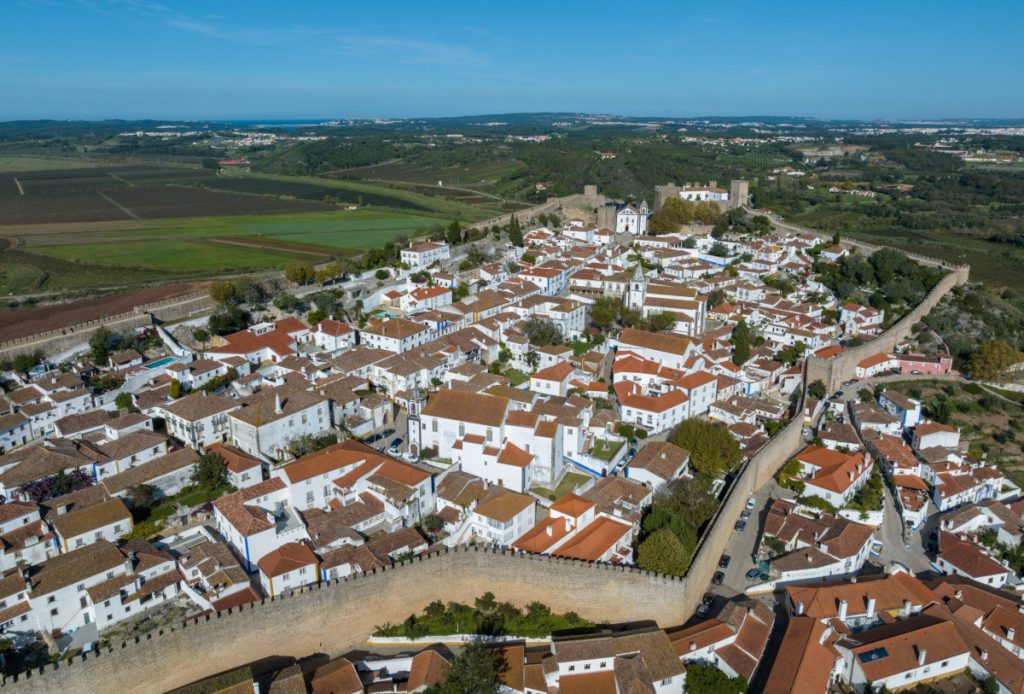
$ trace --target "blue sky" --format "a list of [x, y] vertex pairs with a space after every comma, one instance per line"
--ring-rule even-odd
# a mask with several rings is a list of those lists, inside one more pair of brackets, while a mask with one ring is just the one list
[[1024, 3], [1018, 0], [858, 2], [732, 0], [620, 2], [408, 2], [333, 0], [0, 0], [0, 120], [27, 118], [263, 118], [404, 117], [542, 111], [573, 111], [644, 115], [796, 115], [841, 118], [1024, 117]]

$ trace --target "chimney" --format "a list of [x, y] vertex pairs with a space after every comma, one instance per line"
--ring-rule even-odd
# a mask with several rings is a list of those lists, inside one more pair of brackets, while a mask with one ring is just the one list
[[808, 563], [810, 563], [813, 561], [812, 557], [808, 552], [805, 556]]
[[867, 599], [866, 614], [869, 619], [875, 617], [875, 609], [876, 599], [869, 596]]
[[795, 607], [796, 615], [802, 615], [804, 612], [804, 604], [801, 600], [797, 600]]
[[918, 647], [918, 666], [921, 666], [925, 665], [926, 658], [927, 654], [927, 648]]
[[984, 661], [988, 659], [988, 655], [987, 650], [983, 649], [979, 649], [979, 653], [980, 659]]
[[282, 409], [282, 403], [281, 398], [279, 393], [275, 395], [275, 414], [281, 414], [283, 410]]
[[844, 599], [840, 599], [838, 603], [838, 619], [841, 621], [845, 621], [847, 614], [848, 602]]
[[553, 534], [553, 526], [552, 524], [548, 524], [546, 528], [546, 535], [550, 538]]
[[1014, 640], [1015, 632], [1015, 628], [1009, 626], [1006, 630], [1006, 639], [1010, 641]]
[[962, 591], [959, 589], [957, 589], [954, 594], [954, 597], [959, 600], [962, 599]]
[[689, 645], [689, 651], [693, 652], [694, 651], [696, 650], [696, 643], [692, 641], [691, 641]]
[[911, 612], [912, 605], [910, 599], [903, 599], [903, 613], [905, 616], [909, 616]]

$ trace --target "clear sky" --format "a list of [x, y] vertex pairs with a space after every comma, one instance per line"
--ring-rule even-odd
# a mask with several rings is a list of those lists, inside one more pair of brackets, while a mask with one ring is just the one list
[[734, 0], [618, 2], [548, 0], [541, 2], [405, 2], [375, 0], [0, 0], [0, 120], [31, 118], [304, 119], [437, 116], [511, 112], [570, 111], [642, 115], [793, 115], [845, 118], [1024, 117], [1024, 0], [931, 1]]

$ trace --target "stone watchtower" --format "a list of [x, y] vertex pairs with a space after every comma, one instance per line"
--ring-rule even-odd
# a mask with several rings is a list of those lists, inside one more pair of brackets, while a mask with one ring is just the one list
[[750, 205], [749, 181], [744, 180], [733, 180], [730, 182], [729, 209], [736, 209]]
[[655, 201], [653, 211], [660, 210], [666, 200], [673, 197], [677, 197], [680, 191], [680, 187], [673, 183], [669, 183], [664, 185], [655, 186]]

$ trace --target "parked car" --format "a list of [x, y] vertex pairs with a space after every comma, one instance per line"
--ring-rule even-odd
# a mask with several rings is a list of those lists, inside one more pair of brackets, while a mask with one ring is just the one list
[[709, 606], [711, 606], [715, 600], [716, 596], [712, 593], [705, 593], [702, 599], [702, 604]]
[[712, 581], [713, 585], [722, 585], [725, 575], [723, 571], [719, 571], [714, 574]]
[[697, 607], [696, 613], [696, 617], [703, 619], [708, 615], [710, 608], [708, 604], [702, 604]]
[[389, 428], [380, 433], [383, 439], [391, 436], [395, 434], [396, 430], [392, 428]]
[[756, 504], [756, 499], [753, 497], [749, 497], [746, 503], [745, 508], [751, 510], [755, 508]]
[[404, 440], [400, 437], [395, 439], [391, 442], [390, 449], [392, 451], [397, 452], [400, 448]]
[[742, 513], [741, 512], [741, 517], [743, 520], [747, 520], [751, 517], [752, 511], [749, 509], [744, 509]]
[[384, 437], [380, 434], [375, 434], [363, 439], [363, 442], [367, 444], [373, 444], [381, 440]]
[[755, 567], [748, 571], [745, 575], [748, 580], [755, 580], [759, 578], [761, 574], [760, 568]]
[[735, 526], [735, 530], [741, 532], [745, 530], [746, 524], [746, 520], [741, 519], [736, 522]]
[[724, 569], [728, 567], [731, 561], [731, 557], [728, 555], [722, 555], [718, 564], [719, 568]]

